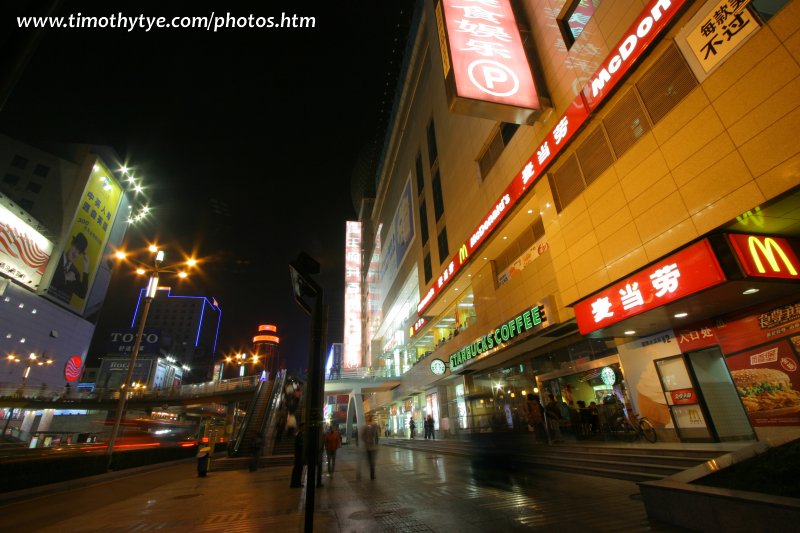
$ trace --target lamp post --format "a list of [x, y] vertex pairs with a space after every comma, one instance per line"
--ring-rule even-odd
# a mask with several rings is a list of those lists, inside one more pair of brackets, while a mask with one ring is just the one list
[[[297, 259], [289, 264], [295, 300], [306, 313], [312, 316], [311, 333], [311, 344], [308, 357], [308, 381], [305, 417], [304, 453], [307, 466], [305, 520], [304, 530], [308, 533], [313, 533], [313, 522], [317, 459], [317, 455], [320, 451], [320, 438], [322, 418], [323, 375], [324, 369], [322, 364], [324, 340], [326, 335], [327, 309], [324, 303], [324, 291], [310, 276], [320, 272], [320, 264], [302, 251]], [[313, 305], [306, 301], [306, 297], [313, 297]]]
[[108, 458], [108, 466], [110, 470], [114, 444], [117, 438], [134, 369], [139, 352], [144, 329], [151, 305], [157, 293], [160, 273], [172, 273], [177, 274], [179, 278], [186, 278], [188, 275], [185, 270], [173, 270], [179, 266], [195, 267], [197, 263], [196, 259], [190, 258], [186, 262], [167, 267], [163, 266], [165, 252], [154, 245], [149, 245], [148, 250], [153, 256], [151, 265], [129, 258], [125, 252], [119, 251], [114, 255], [121, 260], [129, 259], [138, 266], [136, 274], [149, 276], [145, 295], [145, 299], [126, 376], [120, 387], [118, 403], [106, 453]]

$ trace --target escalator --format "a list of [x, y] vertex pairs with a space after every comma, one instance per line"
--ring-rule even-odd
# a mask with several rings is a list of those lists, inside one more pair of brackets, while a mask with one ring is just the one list
[[274, 380], [259, 382], [252, 398], [248, 403], [245, 416], [233, 439], [233, 444], [229, 451], [229, 457], [239, 457], [251, 455], [252, 442], [258, 434], [265, 438], [270, 423], [274, 427], [274, 418], [281, 399], [281, 393], [285, 379], [286, 370], [281, 370], [276, 375]]

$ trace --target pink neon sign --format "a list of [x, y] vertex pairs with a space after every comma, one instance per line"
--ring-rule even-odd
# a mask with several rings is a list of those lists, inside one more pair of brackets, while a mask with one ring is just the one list
[[489, 2], [470, 2], [462, 0], [443, 0], [442, 4], [446, 25], [457, 95], [460, 97], [491, 102], [529, 109], [540, 109], [538, 95], [509, 0], [496, 0]]

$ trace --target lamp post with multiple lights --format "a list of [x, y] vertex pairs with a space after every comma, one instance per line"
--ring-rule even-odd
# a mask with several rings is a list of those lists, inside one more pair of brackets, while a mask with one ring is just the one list
[[137, 266], [136, 273], [140, 275], [148, 275], [148, 280], [144, 303], [127, 373], [125, 379], [120, 385], [119, 398], [114, 424], [112, 428], [106, 453], [108, 457], [110, 467], [114, 444], [117, 438], [134, 369], [139, 352], [144, 329], [152, 301], [156, 296], [158, 288], [159, 278], [162, 273], [169, 273], [177, 275], [181, 280], [189, 276], [185, 268], [191, 268], [197, 265], [197, 260], [190, 258], [181, 263], [165, 266], [164, 262], [165, 252], [154, 245], [149, 245], [148, 250], [152, 255], [151, 264], [140, 261], [131, 257], [126, 252], [118, 251], [115, 255], [117, 259], [129, 261]]

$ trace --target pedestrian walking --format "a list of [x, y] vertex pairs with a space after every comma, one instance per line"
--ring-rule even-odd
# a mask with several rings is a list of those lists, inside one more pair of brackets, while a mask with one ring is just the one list
[[[378, 447], [377, 440], [377, 430], [375, 426], [372, 422], [372, 415], [366, 415], [366, 422], [361, 429], [361, 441], [363, 442], [366, 453], [366, 458], [369, 465], [371, 479], [375, 480], [375, 466]], [[357, 475], [357, 479], [360, 479], [360, 463]]]
[[546, 433], [544, 427], [544, 423], [543, 410], [538, 395], [531, 393], [529, 393], [526, 400], [523, 404], [523, 413], [530, 429], [535, 435], [537, 441], [546, 442]]
[[337, 450], [341, 445], [341, 435], [335, 426], [331, 426], [325, 435], [324, 440], [324, 444], [328, 467], [328, 473], [330, 478], [333, 478], [335, 467]]
[[259, 462], [264, 441], [260, 434], [256, 433], [253, 437], [251, 444], [251, 460], [249, 470], [252, 472], [257, 470]]
[[425, 439], [429, 439], [434, 440], [434, 421], [432, 415], [428, 414], [424, 422], [424, 429]]
[[412, 416], [409, 421], [410, 436], [411, 440], [415, 438], [415, 432], [416, 426]]
[[559, 402], [558, 403], [552, 393], [548, 395], [548, 401], [545, 407], [545, 411], [547, 418], [548, 426], [555, 442], [563, 442], [560, 428], [562, 417]]
[[290, 488], [298, 488], [304, 486], [301, 482], [304, 464], [303, 449], [304, 445], [303, 438], [303, 424], [301, 423], [295, 436], [294, 449], [294, 463], [291, 477]]

